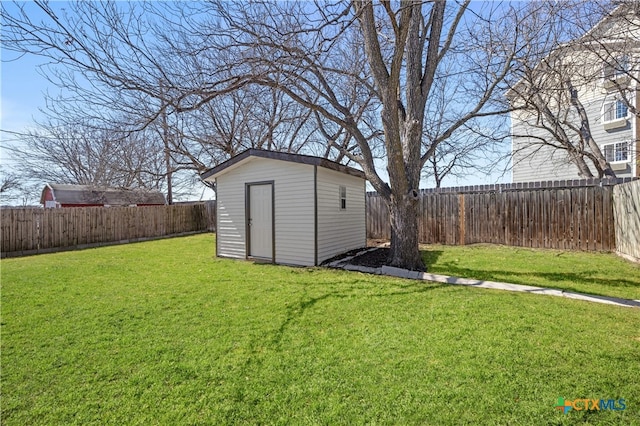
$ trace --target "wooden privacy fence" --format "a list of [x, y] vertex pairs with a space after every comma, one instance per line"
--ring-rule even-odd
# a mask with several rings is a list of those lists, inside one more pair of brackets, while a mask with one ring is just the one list
[[[511, 184], [429, 190], [422, 191], [420, 201], [419, 235], [421, 243], [431, 244], [460, 245], [476, 243], [492, 243], [512, 246], [599, 251], [614, 251], [616, 247], [613, 201], [614, 185], [629, 179], [612, 179], [608, 180], [566, 181], [529, 184]], [[390, 239], [389, 213], [383, 199], [374, 193], [369, 193], [367, 199], [367, 238]]]
[[615, 228], [616, 250], [618, 254], [636, 261], [640, 261], [640, 180], [623, 184], [614, 187], [613, 192], [613, 202], [615, 222]]
[[55, 251], [145, 240], [167, 236], [209, 231], [215, 228], [215, 207], [206, 202], [197, 204], [135, 207], [97, 207], [50, 209], [32, 208], [8, 208], [0, 210], [1, 252], [2, 257], [51, 252]]

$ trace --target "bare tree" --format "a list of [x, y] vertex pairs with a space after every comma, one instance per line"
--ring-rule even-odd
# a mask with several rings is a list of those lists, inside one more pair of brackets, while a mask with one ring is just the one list
[[[391, 265], [420, 270], [425, 269], [417, 245], [418, 187], [422, 170], [439, 146], [477, 119], [505, 112], [495, 100], [503, 92], [512, 65], [533, 34], [522, 34], [518, 25], [525, 17], [520, 4], [509, 4], [435, 1], [431, 2], [354, 0], [350, 2], [270, 2], [150, 3], [74, 2], [73, 13], [62, 19], [63, 13], [40, 1], [34, 2], [52, 19], [47, 25], [32, 21], [22, 6], [6, 19], [4, 45], [16, 51], [47, 55], [66, 69], [54, 74], [59, 84], [71, 84], [85, 101], [96, 87], [102, 90], [93, 102], [97, 115], [112, 102], [114, 89], [122, 99], [122, 108], [129, 117], [139, 113], [139, 100], [158, 103], [149, 115], [140, 118], [140, 129], [153, 123], [166, 112], [186, 117], [219, 101], [229, 94], [258, 86], [271, 89], [271, 107], [282, 97], [313, 113], [322, 140], [330, 145], [323, 153], [358, 164], [378, 193], [386, 200], [390, 211], [392, 234]], [[450, 103], [445, 115], [434, 115], [433, 101], [441, 89], [456, 101]], [[267, 136], [259, 140], [266, 147], [290, 147], [282, 137]], [[182, 139], [180, 155], [196, 164], [201, 161]], [[385, 162], [389, 181], [385, 182], [377, 172], [375, 160]], [[206, 143], [198, 146], [214, 159], [221, 154]], [[273, 111], [264, 115], [262, 126], [275, 123]], [[92, 83], [92, 90], [86, 90], [76, 77]], [[303, 120], [294, 122], [292, 135], [297, 135]], [[425, 125], [437, 130], [423, 139]], [[211, 136], [192, 137], [190, 141], [206, 142]], [[184, 134], [207, 134], [188, 128]], [[447, 85], [436, 83], [447, 77]], [[441, 125], [430, 125], [437, 118]], [[315, 134], [306, 128], [305, 135]]]
[[[444, 140], [439, 140], [439, 135], [451, 125], [452, 111], [458, 109], [459, 99], [466, 99], [467, 89], [459, 84], [459, 78], [457, 74], [458, 65], [457, 58], [453, 57], [441, 64], [440, 72], [435, 80], [425, 119], [423, 134], [423, 151], [433, 153], [428, 159], [423, 170], [423, 177], [440, 187], [445, 178], [467, 177], [475, 173], [491, 173], [503, 156], [499, 151], [510, 135], [509, 128], [506, 124], [507, 115], [496, 115], [488, 117], [479, 117], [469, 120]], [[510, 108], [506, 105], [500, 109]]]
[[[436, 188], [440, 188], [445, 178], [449, 179], [466, 178], [475, 174], [490, 174], [499, 169], [505, 153], [499, 151], [508, 135], [508, 128], [503, 125], [496, 126], [485, 130], [481, 133], [477, 133], [469, 129], [462, 131], [439, 144], [432, 155], [427, 161], [423, 170], [423, 178], [428, 181], [432, 181]], [[490, 130], [494, 130], [496, 134], [491, 134]]]
[[310, 111], [289, 99], [281, 92], [267, 87], [248, 86], [215, 98], [197, 109], [178, 113], [181, 124], [173, 127], [180, 134], [180, 141], [172, 148], [175, 154], [182, 157], [184, 166], [190, 166], [199, 172], [203, 172], [209, 168], [247, 149], [252, 148], [297, 153], [316, 139], [315, 135], [316, 131]]
[[[591, 163], [597, 171], [599, 176], [615, 176], [594, 138], [591, 128], [591, 124], [585, 107], [579, 98], [577, 89], [572, 81], [576, 76], [575, 69], [584, 67], [586, 64], [576, 64], [576, 58], [570, 59], [571, 63], [567, 65], [560, 64], [567, 53], [567, 49], [562, 49], [562, 55], [557, 51], [553, 53], [554, 58], [545, 58], [541, 64], [526, 69], [522, 78], [509, 94], [513, 106], [519, 110], [518, 115], [520, 123], [525, 123], [524, 132], [516, 129], [513, 138], [524, 138], [529, 141], [525, 147], [534, 153], [543, 147], [566, 152], [568, 160], [577, 167], [580, 176], [585, 178], [594, 177], [587, 162]], [[583, 85], [587, 83], [583, 80], [578, 84]]]
[[24, 178], [22, 178], [16, 173], [12, 171], [7, 171], [6, 167], [3, 167], [2, 173], [0, 176], [0, 204], [5, 205], [13, 204], [21, 198], [23, 194], [25, 186]]
[[[75, 2], [64, 7], [44, 1], [36, 1], [30, 4], [3, 4], [3, 47], [9, 51], [35, 54], [51, 59], [43, 68], [43, 74], [62, 91], [58, 96], [48, 96], [48, 115], [53, 120], [92, 122], [94, 128], [117, 133], [128, 140], [158, 140], [163, 143], [150, 146], [144, 141], [139, 149], [148, 151], [155, 169], [146, 175], [163, 176], [169, 202], [176, 184], [174, 174], [199, 173], [249, 147], [297, 152], [313, 140], [316, 132], [311, 111], [288, 99], [284, 93], [267, 87], [249, 86], [229, 76], [224, 67], [207, 45], [207, 37], [197, 19], [202, 5], [194, 4], [95, 2]], [[194, 99], [194, 86], [199, 90], [204, 86], [210, 91], [220, 87], [216, 97], [197, 109], [180, 107]], [[34, 20], [30, 12], [34, 7], [48, 19]], [[157, 168], [158, 150], [164, 157], [164, 172]], [[137, 166], [126, 161], [122, 166]], [[111, 148], [123, 150], [112, 143]]]
[[[500, 25], [514, 24], [520, 17], [514, 8], [493, 8], [492, 4], [466, 14], [470, 3], [450, 4], [440, 1], [429, 3], [355, 1], [349, 4], [280, 4], [255, 2], [250, 5], [217, 4], [214, 14], [223, 18], [219, 33], [227, 38], [220, 47], [230, 58], [243, 58], [237, 77], [246, 79], [247, 83], [276, 87], [301, 104], [315, 111], [320, 116], [346, 130], [353, 142], [353, 150], [341, 149], [342, 154], [360, 166], [375, 189], [387, 202], [390, 212], [392, 234], [390, 264], [417, 270], [424, 268], [418, 247], [417, 219], [418, 215], [418, 187], [423, 166], [441, 143], [476, 117], [499, 113], [490, 102], [507, 75], [521, 41], [515, 26], [506, 41]], [[459, 64], [457, 86], [465, 95], [449, 112], [439, 131], [423, 148], [423, 130], [441, 67], [453, 55]], [[362, 104], [349, 105], [339, 90], [355, 83], [360, 91], [372, 94], [377, 101], [384, 138], [383, 153], [389, 178], [388, 184], [377, 173], [371, 143], [372, 131], [354, 118]], [[355, 39], [364, 51], [366, 61], [356, 67], [336, 61], [334, 53]], [[212, 95], [202, 92], [202, 102]]]
[[3, 173], [0, 179], [0, 193], [5, 194], [11, 191], [19, 190], [22, 185], [20, 177], [15, 173], [12, 172], [8, 173]]
[[0, 205], [7, 206], [15, 205], [20, 206], [36, 205], [42, 189], [42, 184], [30, 181], [15, 167], [8, 167], [4, 164], [0, 178]]
[[576, 20], [575, 25], [570, 28], [572, 37], [578, 41], [583, 52], [593, 58], [594, 62], [601, 64], [595, 77], [604, 79], [607, 88], [616, 90], [619, 94], [618, 98], [624, 102], [631, 113], [640, 118], [640, 108], [629, 94], [640, 86], [640, 3], [634, 1], [614, 0], [596, 0], [589, 2], [580, 3], [579, 13], [580, 19]]
[[75, 184], [87, 184], [123, 187], [139, 187], [159, 189], [162, 185], [164, 174], [158, 167], [162, 165], [155, 153], [162, 153], [157, 147], [157, 140], [144, 138], [142, 134], [125, 135], [112, 131], [101, 130], [87, 123], [76, 122], [75, 124], [51, 121], [39, 125], [38, 130], [33, 130], [21, 136], [24, 147], [16, 154], [24, 179]]
[[516, 110], [514, 114], [515, 163], [534, 156], [553, 156], [563, 152], [568, 162], [574, 165], [580, 177], [593, 177], [595, 172], [598, 177], [616, 176], [598, 143], [598, 132], [594, 131], [594, 119], [600, 123], [603, 97], [593, 97], [594, 90], [601, 91], [603, 86], [617, 91], [616, 99], [624, 104], [633, 113], [637, 114], [634, 98], [629, 89], [637, 87], [638, 69], [631, 57], [636, 57], [640, 51], [640, 20], [637, 3], [625, 3], [614, 9], [614, 5], [611, 1], [588, 2], [567, 1], [548, 5], [551, 12], [533, 15], [529, 23], [548, 28], [546, 35], [535, 44], [536, 52], [523, 57], [516, 68], [519, 79], [509, 90], [508, 97]]

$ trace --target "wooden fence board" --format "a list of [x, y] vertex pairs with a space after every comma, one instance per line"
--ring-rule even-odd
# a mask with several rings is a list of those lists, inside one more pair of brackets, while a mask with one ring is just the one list
[[448, 217], [449, 221], [449, 225], [451, 232], [446, 235], [445, 234], [445, 238], [440, 238], [444, 241], [447, 241], [446, 238], [449, 237], [450, 244], [464, 244], [464, 241], [459, 240], [460, 225], [458, 222], [460, 215], [460, 205], [459, 200], [454, 194], [450, 194], [448, 198], [449, 206], [451, 212]]
[[538, 248], [538, 240], [540, 232], [540, 227], [541, 223], [540, 216], [540, 204], [538, 201], [538, 195], [541, 191], [536, 191], [528, 193], [530, 201], [528, 204], [529, 206], [529, 227], [531, 243], [530, 241], [529, 246], [530, 247]]
[[42, 252], [48, 252], [56, 250], [99, 245], [123, 241], [132, 241], [193, 232], [203, 232], [215, 230], [215, 203], [184, 204], [183, 205], [103, 208], [97, 207], [53, 209], [25, 208], [0, 208], [0, 219], [2, 234], [0, 240], [2, 257]]
[[614, 218], [615, 230], [614, 235], [616, 247], [616, 251], [620, 254], [632, 260], [640, 262], [640, 180], [628, 183], [618, 185], [613, 188], [612, 204], [613, 204]]
[[[456, 245], [479, 243], [490, 243], [524, 247], [600, 251], [615, 251], [615, 233], [612, 197], [613, 186], [585, 186], [587, 187], [522, 189], [506, 191], [491, 191], [483, 193], [457, 193], [453, 192], [423, 193], [420, 200], [419, 237], [421, 243]], [[390, 232], [388, 211], [384, 200], [375, 194], [368, 194], [366, 201], [367, 209], [367, 234], [369, 238], [390, 239]], [[625, 193], [623, 197], [640, 197], [638, 193], [630, 194]]]
[[[616, 247], [616, 229], [626, 232], [626, 228], [630, 225], [628, 223], [620, 222], [620, 225], [617, 229], [615, 226], [615, 222], [618, 215], [614, 214], [615, 210], [613, 201], [614, 197], [613, 198], [614, 189], [607, 187], [607, 191], [613, 195], [605, 197], [603, 208], [603, 213], [605, 224], [604, 228], [605, 234], [605, 238], [602, 240], [609, 246]], [[633, 198], [633, 194], [627, 193], [625, 198]], [[636, 202], [639, 199], [635, 198]]]
[[546, 213], [548, 222], [548, 226], [545, 231], [547, 236], [545, 243], [545, 248], [551, 248], [557, 244], [557, 238], [556, 201], [555, 191], [545, 191], [544, 201], [546, 209]]
[[568, 190], [561, 189], [558, 193], [558, 200], [557, 202], [560, 209], [558, 212], [559, 238], [559, 242], [558, 249], [568, 249], [567, 228], [568, 230], [568, 209], [570, 205], [570, 198], [566, 194]]
[[587, 196], [586, 192], [584, 188], [580, 188], [579, 192], [580, 196], [579, 201], [579, 213], [576, 219], [579, 230], [578, 240], [577, 242], [580, 250], [588, 250], [588, 228], [586, 206], [587, 200]]
[[587, 191], [587, 195], [585, 209], [586, 214], [585, 221], [587, 225], [588, 241], [588, 250], [595, 251], [596, 244], [595, 239], [595, 197], [598, 190], [597, 187], [595, 191]]

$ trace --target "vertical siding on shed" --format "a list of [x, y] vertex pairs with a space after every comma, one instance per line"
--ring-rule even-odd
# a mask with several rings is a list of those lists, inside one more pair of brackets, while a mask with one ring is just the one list
[[244, 259], [246, 255], [245, 213], [244, 184], [232, 170], [227, 174], [222, 175], [216, 178], [217, 218], [217, 255], [225, 257], [240, 258]]
[[314, 216], [313, 193], [313, 166], [309, 165], [262, 158], [252, 158], [233, 169], [217, 177], [219, 225], [218, 236], [219, 251], [218, 255], [228, 257], [246, 258], [245, 197], [245, 183], [268, 181], [274, 180], [275, 204], [275, 262], [283, 264], [306, 265], [314, 265]]
[[282, 264], [289, 264], [307, 266], [314, 266], [314, 197], [313, 166], [309, 165], [276, 160], [262, 160], [271, 162], [273, 170], [269, 172], [275, 180], [276, 250], [276, 262]]
[[[365, 192], [365, 183], [363, 179], [321, 167], [317, 167], [318, 229], [318, 259], [319, 263], [340, 253], [366, 245]], [[345, 185], [347, 193], [346, 201], [347, 205], [346, 210], [340, 210], [339, 187]]]

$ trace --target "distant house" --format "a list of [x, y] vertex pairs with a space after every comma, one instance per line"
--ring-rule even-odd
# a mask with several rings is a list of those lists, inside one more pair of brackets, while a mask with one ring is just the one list
[[217, 256], [245, 259], [252, 259], [274, 263], [307, 266], [319, 265], [323, 261], [344, 252], [366, 246], [365, 197], [366, 192], [364, 172], [322, 158], [293, 154], [250, 149], [202, 174], [204, 181], [215, 182], [217, 203]]
[[[542, 109], [516, 109], [511, 113], [512, 141], [513, 182], [550, 181], [587, 177], [576, 164], [576, 157], [585, 157], [586, 166], [596, 178], [599, 174], [589, 158], [594, 149], [583, 140], [585, 122], [590, 125], [590, 134], [607, 163], [619, 178], [640, 177], [640, 119], [629, 106], [640, 107], [640, 74], [638, 70], [640, 59], [640, 20], [636, 3], [624, 3], [582, 37], [560, 46], [545, 58], [524, 78], [506, 95], [514, 107], [521, 107], [540, 94], [546, 99]], [[577, 113], [570, 102], [575, 98], [584, 106], [584, 117]], [[575, 154], [562, 143], [564, 137], [584, 152]], [[549, 111], [548, 117], [541, 111]], [[573, 86], [573, 93], [567, 88]]]
[[46, 208], [75, 207], [102, 207], [166, 205], [166, 200], [163, 194], [157, 191], [151, 191], [137, 190], [125, 188], [113, 188], [84, 185], [46, 184], [42, 192], [40, 202]]

